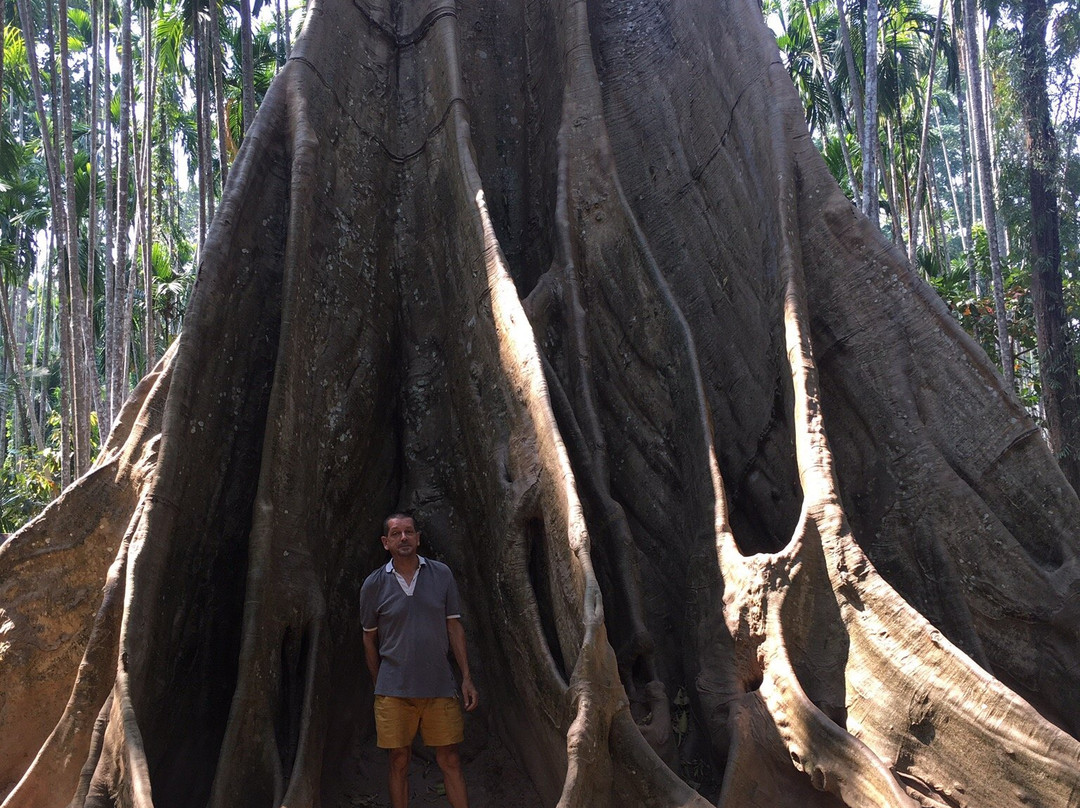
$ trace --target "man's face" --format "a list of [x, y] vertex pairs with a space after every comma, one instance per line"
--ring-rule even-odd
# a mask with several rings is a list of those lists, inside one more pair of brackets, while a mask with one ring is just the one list
[[417, 530], [412, 519], [408, 517], [399, 517], [388, 520], [387, 535], [381, 537], [382, 545], [395, 558], [410, 558], [415, 556], [420, 542], [420, 534]]

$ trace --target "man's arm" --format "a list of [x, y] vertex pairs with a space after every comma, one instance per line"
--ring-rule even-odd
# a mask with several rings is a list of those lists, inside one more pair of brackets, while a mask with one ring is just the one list
[[380, 656], [378, 650], [378, 629], [363, 631], [363, 639], [365, 655], [365, 660], [371, 677], [373, 688], [377, 681], [380, 664]]
[[464, 629], [459, 618], [447, 618], [447, 630], [450, 646], [463, 678], [461, 688], [464, 707], [467, 712], [475, 709], [478, 704], [478, 693], [472, 681], [468, 662]]

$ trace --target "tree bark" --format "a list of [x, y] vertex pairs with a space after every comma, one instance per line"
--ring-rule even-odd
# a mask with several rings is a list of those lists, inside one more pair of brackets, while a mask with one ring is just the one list
[[1066, 805], [1080, 792], [1077, 603], [1080, 502], [994, 368], [905, 261], [839, 191], [808, 135], [799, 101], [754, 2], [677, 0], [669, 4], [483, 1], [458, 7], [321, 1], [248, 132], [207, 239], [183, 334], [126, 405], [94, 469], [0, 549], [0, 605], [9, 624], [0, 669], [0, 775], [9, 808], [62, 804], [306, 808], [328, 804], [343, 778], [341, 738], [373, 732], [356, 596], [364, 575], [380, 563], [380, 519], [396, 508], [414, 509], [427, 547], [457, 571], [484, 709], [467, 730], [483, 747], [508, 746], [538, 792], [520, 805], [769, 806]]
[[1074, 489], [1080, 490], [1080, 392], [1077, 388], [1077, 367], [1068, 334], [1061, 267], [1060, 218], [1057, 193], [1058, 147], [1051, 120], [1047, 90], [1047, 58], [1045, 41], [1048, 12], [1045, 0], [1025, 0], [1022, 6], [1022, 24], [1020, 46], [1021, 88], [1021, 109], [1027, 131], [1028, 161], [1028, 181], [1031, 209], [1030, 261], [1031, 265], [1031, 290], [1038, 348], [1041, 398], [1051, 447]]

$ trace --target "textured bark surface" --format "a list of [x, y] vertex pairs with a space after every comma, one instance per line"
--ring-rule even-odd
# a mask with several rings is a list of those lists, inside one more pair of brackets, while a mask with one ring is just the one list
[[458, 571], [487, 728], [513, 751], [546, 806], [1080, 806], [1078, 674], [1080, 503], [988, 361], [899, 255], [840, 194], [806, 134], [798, 102], [754, 2], [422, 2], [314, 0], [305, 32], [245, 140], [211, 231], [183, 337], [131, 400], [103, 458], [45, 513], [0, 547], [0, 785], [6, 806], [315, 806], [340, 789], [342, 737], [371, 731], [356, 600], [363, 577], [380, 561], [379, 521], [391, 508], [412, 507], [425, 525], [425, 549]]

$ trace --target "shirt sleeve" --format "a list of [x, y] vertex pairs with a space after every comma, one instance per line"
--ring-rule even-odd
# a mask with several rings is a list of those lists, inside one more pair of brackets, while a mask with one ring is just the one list
[[378, 628], [377, 599], [377, 585], [374, 577], [369, 577], [364, 583], [361, 590], [359, 601], [359, 606], [361, 625], [365, 631], [374, 631]]
[[455, 578], [454, 578], [452, 572], [449, 577], [445, 606], [446, 610], [446, 619], [461, 618], [461, 609], [460, 598]]

